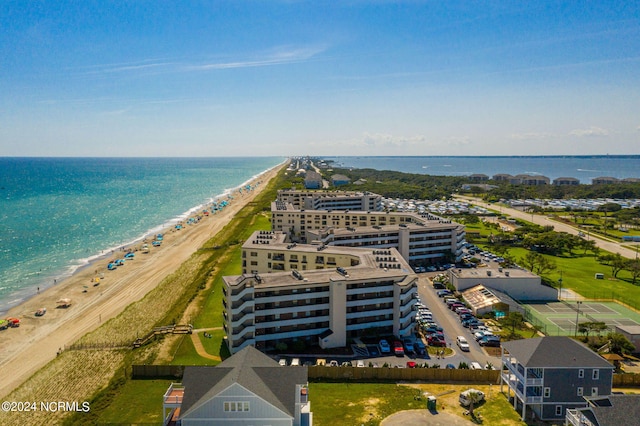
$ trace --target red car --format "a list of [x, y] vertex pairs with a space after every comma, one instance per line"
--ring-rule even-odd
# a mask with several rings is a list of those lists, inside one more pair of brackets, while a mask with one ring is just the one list
[[409, 361], [406, 363], [406, 367], [409, 368], [416, 368], [416, 362], [414, 361]]
[[395, 341], [394, 344], [394, 352], [396, 356], [403, 356], [404, 354], [404, 350], [402, 342], [398, 341]]
[[428, 342], [427, 342], [429, 346], [444, 347], [446, 347], [446, 341], [438, 338], [434, 336], [428, 338]]

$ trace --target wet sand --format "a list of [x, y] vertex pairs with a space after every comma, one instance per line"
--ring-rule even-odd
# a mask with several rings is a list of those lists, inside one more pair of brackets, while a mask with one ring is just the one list
[[[198, 223], [184, 226], [180, 231], [172, 227], [164, 231], [164, 239], [160, 247], [152, 247], [149, 240], [150, 253], [135, 252], [135, 258], [113, 271], [107, 271], [107, 265], [113, 258], [122, 258], [126, 252], [117, 252], [78, 271], [73, 275], [8, 311], [6, 317], [18, 317], [21, 321], [20, 327], [0, 331], [1, 344], [0, 351], [0, 397], [7, 395], [40, 368], [55, 357], [60, 348], [70, 344], [124, 310], [127, 306], [143, 297], [177, 268], [208, 240], [219, 231], [249, 202], [266, 187], [268, 183], [283, 166], [279, 165], [250, 182], [253, 187], [260, 182], [251, 192], [234, 193], [230, 204], [220, 212], [203, 217]], [[57, 302], [64, 298], [71, 298], [71, 307], [58, 309]], [[35, 311], [44, 306], [48, 310], [44, 316], [35, 316]], [[96, 287], [94, 278], [104, 276]], [[142, 243], [129, 247], [140, 247]]]

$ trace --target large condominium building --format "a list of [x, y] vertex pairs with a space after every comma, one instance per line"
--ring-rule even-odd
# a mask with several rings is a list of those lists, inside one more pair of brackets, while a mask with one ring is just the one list
[[325, 246], [289, 243], [286, 233], [269, 231], [257, 231], [242, 245], [242, 274], [263, 274], [267, 273], [297, 270], [303, 272], [310, 270], [344, 268], [356, 266], [361, 263], [360, 255], [349, 248], [332, 247], [328, 252]]
[[464, 226], [452, 222], [431, 214], [422, 215], [408, 212], [348, 211], [303, 210], [294, 208], [292, 204], [275, 201], [272, 205], [272, 230], [285, 232], [293, 242], [313, 243], [337, 246], [383, 248], [397, 248], [405, 260], [413, 264], [426, 264], [442, 262], [446, 260], [455, 261], [460, 259], [465, 238]]
[[[417, 293], [417, 277], [395, 249], [379, 250], [307, 246], [301, 244], [291, 247], [274, 241], [262, 244], [263, 250], [245, 245], [247, 256], [243, 261], [256, 262], [251, 269], [273, 271], [276, 264], [288, 269], [297, 263], [301, 268], [290, 271], [224, 277], [224, 314], [228, 348], [232, 354], [250, 344], [262, 350], [273, 348], [279, 343], [289, 344], [301, 340], [307, 345], [318, 345], [323, 348], [344, 347], [349, 339], [367, 334], [406, 336], [413, 332], [415, 313], [412, 308], [415, 302], [413, 295]], [[292, 262], [294, 254], [297, 258]]]
[[379, 194], [367, 192], [339, 191], [303, 191], [292, 189], [288, 190], [278, 190], [277, 201], [287, 204], [291, 204], [295, 209], [314, 210], [345, 210], [368, 211], [383, 211], [382, 198]]

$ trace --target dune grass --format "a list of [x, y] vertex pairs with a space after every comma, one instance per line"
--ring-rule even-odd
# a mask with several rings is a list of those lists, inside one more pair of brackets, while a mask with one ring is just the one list
[[[101, 412], [97, 420], [97, 424], [156, 424], [161, 425], [163, 420], [162, 415], [162, 397], [171, 384], [172, 380], [129, 380], [122, 386], [121, 386], [111, 405]], [[135, 404], [130, 402], [135, 401]]]

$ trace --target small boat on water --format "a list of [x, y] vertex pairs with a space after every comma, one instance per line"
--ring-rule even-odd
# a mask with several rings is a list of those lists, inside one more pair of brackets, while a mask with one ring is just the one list
[[39, 308], [35, 313], [35, 317], [36, 316], [40, 317], [46, 314], [47, 310], [46, 308], [42, 307], [43, 308]]

